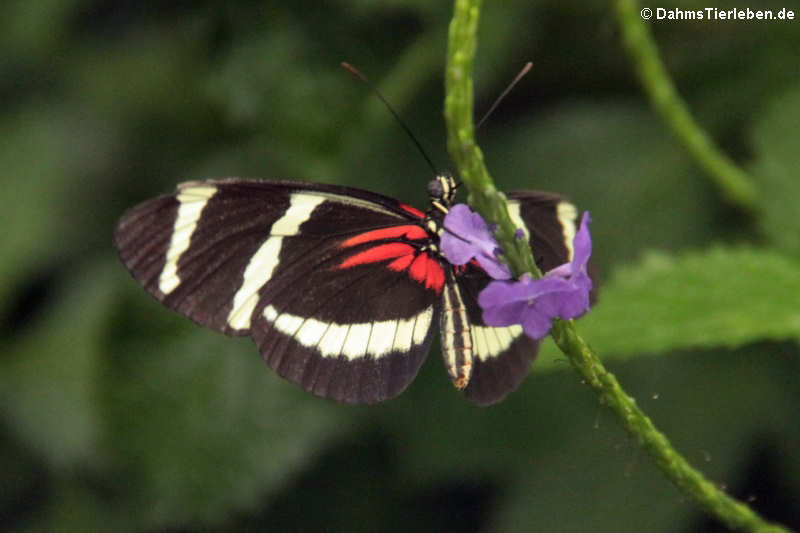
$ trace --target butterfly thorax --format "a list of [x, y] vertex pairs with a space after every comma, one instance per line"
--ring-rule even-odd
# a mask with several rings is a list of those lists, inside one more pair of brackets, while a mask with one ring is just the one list
[[[437, 176], [427, 183], [427, 190], [430, 202], [430, 206], [426, 212], [423, 225], [427, 232], [431, 235], [432, 243], [438, 243], [439, 238], [443, 230], [443, 222], [445, 217], [454, 201], [457, 187], [454, 179], [448, 171]], [[431, 246], [440, 256], [443, 261], [437, 245]]]
[[448, 171], [437, 176], [427, 184], [427, 190], [431, 205], [429, 212], [433, 211], [437, 211], [441, 213], [446, 214], [449, 208], [453, 203], [455, 196], [457, 187], [454, 178]]

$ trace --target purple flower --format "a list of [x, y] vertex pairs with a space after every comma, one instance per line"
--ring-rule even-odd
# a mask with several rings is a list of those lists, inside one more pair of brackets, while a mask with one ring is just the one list
[[450, 208], [444, 220], [444, 229], [440, 241], [440, 249], [449, 262], [454, 265], [464, 265], [475, 259], [491, 278], [502, 280], [511, 279], [511, 273], [507, 265], [499, 260], [500, 250], [486, 223], [480, 215], [471, 211], [466, 204], [456, 204]]
[[590, 220], [589, 213], [585, 211], [578, 231], [573, 241], [573, 259], [549, 271], [542, 278], [533, 280], [527, 273], [518, 281], [493, 281], [478, 295], [478, 302], [482, 309], [484, 322], [491, 326], [504, 326], [521, 324], [527, 336], [537, 339], [542, 338], [549, 333], [554, 318], [569, 319], [579, 317], [589, 310], [589, 294], [592, 288], [592, 282], [587, 273], [587, 265], [592, 249], [592, 245], [588, 227]]

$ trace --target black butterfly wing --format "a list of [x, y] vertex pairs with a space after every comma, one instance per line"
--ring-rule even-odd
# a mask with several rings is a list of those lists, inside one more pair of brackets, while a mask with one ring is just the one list
[[[488, 326], [483, 322], [481, 310], [477, 303], [477, 295], [491, 280], [479, 269], [471, 265], [459, 279], [465, 304], [470, 318], [474, 353], [471, 377], [465, 391], [466, 396], [479, 405], [487, 405], [500, 401], [517, 388], [528, 374], [539, 347], [539, 342], [526, 336], [519, 325], [498, 328]], [[572, 253], [572, 241], [575, 235], [577, 211], [575, 207], [558, 195], [532, 191], [508, 193], [510, 215], [517, 226], [525, 232], [528, 237], [537, 265], [545, 272], [569, 260]]]
[[317, 395], [352, 403], [378, 402], [400, 393], [413, 379], [430, 347], [431, 327], [438, 314], [437, 281], [440, 275], [419, 248], [429, 239], [419, 224], [421, 213], [390, 198], [350, 188], [292, 182], [233, 180], [182, 183], [176, 193], [145, 202], [125, 213], [114, 236], [122, 261], [137, 281], [166, 306], [203, 325], [233, 335], [250, 334], [268, 364], [282, 376]]

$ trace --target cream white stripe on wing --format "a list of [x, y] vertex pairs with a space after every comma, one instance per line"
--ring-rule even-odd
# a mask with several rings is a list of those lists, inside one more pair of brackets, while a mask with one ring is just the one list
[[499, 344], [503, 346], [510, 346], [514, 338], [507, 327], [501, 328], [494, 328], [494, 331], [498, 339]]
[[[405, 352], [409, 351], [413, 345], [423, 343], [430, 325], [430, 315], [421, 314], [406, 320], [402, 320], [398, 321], [395, 335], [392, 347], [392, 351]], [[419, 336], [415, 338], [416, 325], [420, 323]], [[422, 316], [422, 319], [417, 319]]]
[[391, 352], [396, 334], [398, 321], [394, 320], [389, 321], [373, 322], [372, 326], [372, 330], [367, 348], [367, 353], [376, 354], [376, 358]]
[[179, 206], [174, 224], [169, 246], [166, 253], [166, 261], [159, 278], [159, 290], [166, 295], [171, 292], [182, 282], [177, 272], [178, 263], [182, 255], [189, 247], [192, 235], [197, 227], [197, 223], [205, 206], [217, 190], [215, 186], [193, 186], [181, 190], [176, 196]]
[[[357, 323], [350, 325], [347, 337], [342, 348], [341, 356], [342, 354], [349, 360], [365, 356], [372, 328], [372, 323]], [[304, 343], [300, 339], [296, 339], [302, 344], [307, 347], [316, 346], [318, 351], [324, 356], [331, 355], [329, 349], [314, 342]]]
[[271, 305], [267, 305], [263, 312], [263, 317], [278, 331], [292, 337], [303, 346], [316, 349], [322, 357], [334, 357], [343, 356], [350, 360], [369, 356], [378, 359], [393, 352], [406, 352], [425, 341], [433, 316], [433, 307], [429, 307], [410, 319], [348, 324], [327, 323], [311, 318], [305, 318], [286, 313], [280, 313]]
[[530, 240], [530, 234], [526, 224], [522, 218], [520, 213], [521, 205], [519, 201], [513, 200], [508, 200], [508, 209], [509, 215], [512, 221], [517, 228], [522, 230], [524, 234], [526, 242]]
[[413, 333], [412, 340], [413, 338], [413, 344], [422, 344], [424, 341], [430, 329], [433, 315], [433, 308], [431, 307], [409, 320], [414, 320]]
[[473, 340], [474, 350], [474, 355], [480, 359], [482, 359], [484, 354], [488, 354], [489, 352], [486, 336], [486, 331], [488, 328], [481, 326], [471, 325], [471, 332]]
[[341, 354], [344, 344], [348, 336], [350, 326], [346, 325], [333, 324], [333, 323], [328, 326], [327, 330], [317, 344], [319, 346], [325, 348], [326, 352], [322, 356], [331, 356], [335, 357]]
[[323, 196], [305, 194], [301, 192], [290, 195], [290, 205], [282, 217], [275, 221], [270, 229], [270, 236], [261, 246], [251, 259], [244, 271], [242, 283], [234, 296], [232, 308], [227, 318], [228, 325], [235, 329], [246, 329], [250, 327], [251, 316], [258, 302], [258, 292], [271, 278], [279, 262], [283, 238], [296, 235], [301, 224], [309, 219], [315, 208], [326, 200]]
[[471, 328], [473, 338], [476, 342], [475, 350], [475, 354], [482, 362], [496, 357], [510, 347], [514, 340], [524, 333], [521, 325], [515, 325], [504, 327], [492, 327], [472, 325]]
[[568, 260], [571, 261], [574, 253], [573, 246], [573, 242], [576, 232], [576, 227], [575, 222], [578, 213], [577, 209], [574, 205], [567, 202], [560, 202], [557, 206], [557, 217], [562, 227], [562, 232], [564, 239], [564, 243], [568, 251]]
[[[578, 213], [576, 207], [572, 204], [568, 202], [559, 202], [556, 207], [556, 216], [560, 224], [564, 241], [568, 254], [568, 260], [571, 260], [573, 256], [573, 242], [576, 232], [576, 227], [575, 222]], [[530, 240], [530, 234], [526, 224], [522, 218], [520, 210], [521, 208], [521, 202], [511, 199], [508, 203], [508, 209], [510, 218], [517, 228], [522, 229], [525, 236], [526, 240]]]
[[279, 315], [273, 306], [269, 305], [264, 310], [263, 314], [268, 321], [275, 323], [275, 327], [287, 335], [294, 336], [297, 331], [302, 325], [304, 321], [303, 318], [287, 314], [283, 314]]
[[495, 332], [492, 330], [488, 330], [484, 332], [487, 340], [487, 345], [488, 347], [487, 352], [490, 356], [495, 355], [501, 353], [503, 349], [501, 344], [500, 344]]

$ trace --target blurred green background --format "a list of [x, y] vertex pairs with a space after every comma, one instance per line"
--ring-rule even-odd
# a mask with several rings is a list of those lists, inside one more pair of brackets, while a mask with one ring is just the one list
[[[268, 371], [251, 342], [208, 332], [161, 308], [134, 283], [116, 259], [110, 235], [124, 209], [191, 179], [231, 176], [301, 179], [363, 187], [424, 206], [429, 168], [376, 97], [337, 66], [347, 59], [370, 76], [399, 111], [440, 166], [447, 166], [442, 112], [444, 59], [450, 2], [341, 0], [334, 2], [7, 0], [0, 11], [0, 211], [5, 228], [0, 240], [0, 531], [665, 531], [722, 531], [673, 488], [549, 345], [522, 387], [501, 404], [480, 410], [450, 387], [436, 346], [416, 382], [398, 399], [373, 407], [342, 406], [307, 395]], [[800, 222], [800, 22], [650, 22], [667, 67], [700, 123], [726, 152], [757, 179], [763, 212], [751, 217], [729, 206], [648, 105], [623, 48], [610, 1], [514, 0], [484, 5], [476, 67], [476, 111], [481, 114], [528, 59], [535, 67], [478, 133], [491, 172], [500, 188], [558, 190], [592, 213], [595, 256], [603, 287], [596, 310], [578, 325], [628, 390], [686, 457], [727, 490], [772, 518], [800, 529]], [[788, 1], [706, 2], [676, 0], [661, 7], [798, 8]]]

